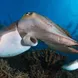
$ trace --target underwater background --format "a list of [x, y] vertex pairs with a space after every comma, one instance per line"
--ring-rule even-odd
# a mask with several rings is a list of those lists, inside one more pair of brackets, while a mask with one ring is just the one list
[[[6, 26], [10, 26], [9, 25], [17, 20], [19, 20], [25, 13], [30, 12], [36, 12], [42, 15], [46, 16], [54, 22], [62, 27], [68, 31], [72, 37], [74, 39], [78, 41], [78, 0], [0, 0], [0, 24], [2, 24]], [[59, 52], [60, 54], [68, 56], [71, 59], [78, 59], [78, 54], [67, 54], [60, 52]], [[33, 49], [42, 49], [47, 48], [47, 45], [43, 44], [45, 43], [41, 43], [36, 47]]]

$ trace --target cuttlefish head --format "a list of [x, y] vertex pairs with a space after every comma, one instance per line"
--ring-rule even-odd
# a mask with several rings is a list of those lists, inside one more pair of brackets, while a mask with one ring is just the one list
[[78, 42], [74, 40], [67, 34], [65, 30], [60, 27], [53, 22], [47, 18], [43, 16], [33, 12], [29, 12], [23, 16], [22, 19], [19, 20], [18, 25], [18, 30], [22, 38], [21, 44], [25, 46], [28, 45], [32, 45], [36, 46], [36, 44], [38, 41], [38, 39], [44, 42], [53, 48], [53, 49], [64, 52], [77, 53], [78, 53], [78, 50], [75, 49], [74, 46], [76, 47], [78, 46]]

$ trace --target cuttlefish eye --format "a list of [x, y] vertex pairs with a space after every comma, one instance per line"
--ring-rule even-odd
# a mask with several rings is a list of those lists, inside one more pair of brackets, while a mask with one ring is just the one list
[[26, 13], [26, 15], [32, 15], [33, 13], [34, 12], [30, 12]]

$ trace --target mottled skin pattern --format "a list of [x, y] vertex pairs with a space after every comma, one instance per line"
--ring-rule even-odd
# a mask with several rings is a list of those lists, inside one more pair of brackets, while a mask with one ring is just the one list
[[[27, 51], [29, 49], [30, 49], [31, 46], [36, 46], [38, 43], [38, 39], [41, 40], [47, 44], [55, 50], [62, 51], [60, 52], [73, 53], [78, 53], [78, 50], [77, 50], [71, 46], [78, 46], [78, 42], [72, 39], [68, 34], [68, 33], [65, 32], [67, 31], [63, 31], [65, 30], [61, 28], [57, 25], [47, 18], [43, 16], [33, 12], [28, 12], [30, 13], [25, 14], [20, 20], [12, 24], [2, 32], [0, 33], [0, 37], [4, 36], [2, 35], [7, 35], [4, 37], [2, 38], [4, 38], [8, 35], [5, 34], [12, 32], [12, 36], [13, 35], [16, 34], [16, 36], [15, 37], [18, 35], [18, 38], [15, 38], [17, 41], [14, 42], [16, 42], [15, 46], [17, 46], [18, 49], [19, 47], [19, 52], [21, 52], [17, 54], [17, 51], [18, 51], [15, 47], [15, 52], [16, 54], [13, 53], [15, 55], [12, 55], [12, 53], [11, 51], [10, 54], [9, 54], [10, 55], [5, 54], [7, 52], [5, 51], [3, 52], [5, 52], [3, 55], [5, 58], [6, 56], [7, 55], [7, 57], [11, 56], [14, 56], [20, 54], [24, 51]], [[67, 66], [63, 66], [63, 67], [65, 70]], [[71, 67], [69, 70], [73, 70]], [[11, 41], [12, 39], [14, 37], [11, 37]], [[9, 42], [7, 39], [7, 44]], [[1, 47], [0, 51], [2, 51], [2, 49]], [[9, 53], [9, 48], [7, 51]], [[13, 42], [10, 42], [11, 45]], [[7, 37], [11, 36], [11, 33], [10, 35]], [[13, 46], [10, 48], [14, 48]], [[72, 64], [72, 66], [74, 62], [75, 63], [74, 61]], [[30, 46], [29, 47], [29, 48], [26, 47]], [[5, 41], [6, 43], [6, 40], [4, 40]], [[69, 66], [70, 68], [70, 63]], [[4, 44], [5, 46], [5, 43]], [[24, 47], [24, 50], [23, 49]], [[76, 68], [77, 70], [77, 67]]]

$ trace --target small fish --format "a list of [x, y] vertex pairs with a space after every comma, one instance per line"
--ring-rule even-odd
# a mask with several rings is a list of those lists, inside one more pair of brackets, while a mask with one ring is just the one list
[[63, 69], [70, 71], [78, 69], [78, 60], [76, 60], [68, 64], [62, 66]]

